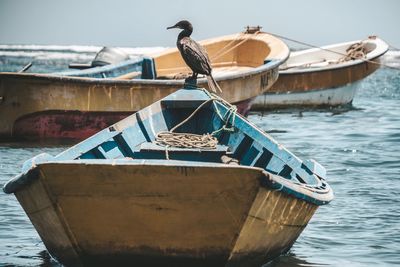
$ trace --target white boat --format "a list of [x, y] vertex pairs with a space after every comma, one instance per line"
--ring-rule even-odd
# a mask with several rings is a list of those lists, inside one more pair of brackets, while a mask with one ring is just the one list
[[310, 107], [337, 106], [351, 104], [361, 80], [374, 72], [379, 66], [380, 57], [388, 51], [388, 44], [374, 36], [367, 38], [369, 39], [348, 42], [293, 52], [290, 57], [280, 68], [278, 81], [268, 90], [264, 94], [257, 97], [252, 107], [253, 110], [260, 110], [280, 108], [303, 107]]

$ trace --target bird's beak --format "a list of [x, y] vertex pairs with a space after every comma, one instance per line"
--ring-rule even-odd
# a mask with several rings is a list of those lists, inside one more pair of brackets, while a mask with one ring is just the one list
[[167, 30], [177, 28], [177, 26], [175, 25], [173, 26], [167, 27]]

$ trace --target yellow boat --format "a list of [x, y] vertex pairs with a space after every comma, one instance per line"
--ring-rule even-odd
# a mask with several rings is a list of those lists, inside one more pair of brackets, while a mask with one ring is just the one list
[[[173, 48], [151, 56], [111, 65], [82, 70], [50, 74], [0, 73], [0, 138], [27, 138], [31, 139], [50, 138], [64, 138], [83, 139], [154, 102], [182, 87], [190, 70], [186, 65], [177, 49]], [[249, 110], [252, 99], [269, 89], [278, 78], [278, 67], [289, 57], [289, 50], [285, 43], [271, 35], [257, 31], [246, 32], [209, 39], [201, 42], [208, 52], [213, 65], [213, 75], [223, 91], [221, 97], [238, 106], [239, 111], [244, 114]], [[198, 86], [207, 87], [206, 78], [199, 77]]]

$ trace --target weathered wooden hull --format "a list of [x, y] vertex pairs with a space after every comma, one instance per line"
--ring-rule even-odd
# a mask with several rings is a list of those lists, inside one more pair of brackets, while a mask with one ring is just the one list
[[[45, 75], [26, 75], [7, 73], [0, 73], [0, 95], [2, 99], [0, 103], [0, 139], [18, 138], [29, 139], [54, 138], [70, 138], [82, 140], [129, 115], [175, 91], [182, 86], [184, 82], [168, 81], [127, 81], [105, 80], [69, 77], [56, 77]], [[218, 82], [223, 91], [222, 97], [232, 103], [238, 105], [238, 111], [243, 114], [247, 113], [255, 97], [272, 86], [278, 76], [277, 67], [263, 72]], [[200, 86], [207, 86], [205, 79], [199, 81]]]
[[161, 264], [167, 266], [257, 266], [289, 249], [305, 227], [318, 206], [268, 187], [267, 182], [268, 178], [259, 169], [230, 166], [184, 166], [182, 162], [169, 165], [156, 165], [143, 162], [139, 164], [130, 164], [128, 159], [111, 164], [96, 164], [56, 163], [42, 164], [37, 171], [37, 177], [32, 183], [15, 193], [50, 253], [62, 263], [74, 266], [78, 265], [129, 264], [144, 266], [153, 266]]

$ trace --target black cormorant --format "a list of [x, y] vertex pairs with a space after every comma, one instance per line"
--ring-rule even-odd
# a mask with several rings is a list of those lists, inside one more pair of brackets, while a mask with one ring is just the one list
[[217, 88], [221, 93], [222, 91], [214, 79], [211, 73], [212, 71], [211, 64], [207, 53], [203, 47], [192, 39], [190, 37], [193, 31], [192, 24], [186, 20], [182, 20], [177, 23], [173, 26], [166, 28], [169, 29], [178, 28], [184, 30], [179, 33], [177, 40], [177, 46], [186, 64], [190, 67], [193, 72], [192, 78], [196, 79], [198, 74], [202, 74], [206, 75], [208, 83], [210, 89], [216, 92]]

